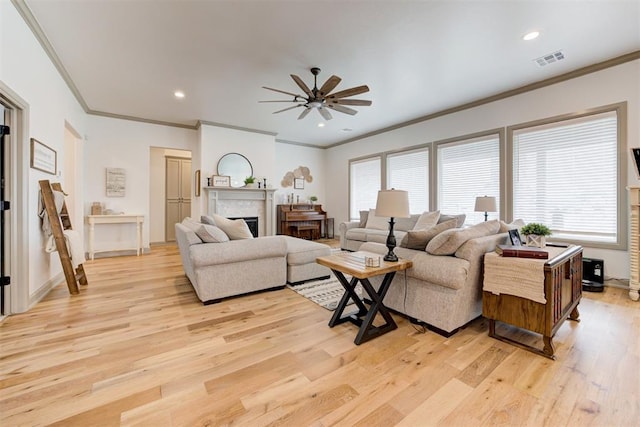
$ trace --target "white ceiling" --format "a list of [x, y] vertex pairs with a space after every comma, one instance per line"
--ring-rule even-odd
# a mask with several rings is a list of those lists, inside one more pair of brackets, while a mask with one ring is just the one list
[[[194, 126], [198, 120], [275, 133], [278, 140], [326, 146], [626, 54], [640, 50], [640, 1], [323, 1], [293, 0], [289, 1], [91, 0], [24, 0], [78, 91], [88, 111]], [[374, 101], [371, 107], [355, 107], [360, 113], [350, 116], [335, 112], [324, 128], [317, 127], [322, 117], [314, 110], [304, 120], [297, 120], [300, 110], [271, 114], [289, 104], [264, 104], [258, 100], [288, 99], [260, 87], [265, 86], [301, 93], [289, 75], [297, 74], [311, 87], [313, 80], [309, 67], [321, 67], [318, 86], [333, 74], [343, 78], [336, 91], [367, 83], [371, 92], [354, 97]], [[534, 59], [561, 49], [567, 59], [544, 67], [537, 66]], [[542, 32], [538, 40], [523, 42], [522, 36], [533, 29]], [[173, 92], [179, 88], [187, 94], [183, 100], [174, 99]]]

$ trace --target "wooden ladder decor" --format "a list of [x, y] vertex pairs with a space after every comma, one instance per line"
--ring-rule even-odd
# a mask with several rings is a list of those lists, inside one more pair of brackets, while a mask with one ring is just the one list
[[53, 190], [64, 193], [59, 183], [50, 184], [49, 180], [41, 180], [39, 183], [42, 195], [43, 203], [50, 222], [56, 248], [60, 258], [68, 288], [71, 294], [78, 294], [79, 290], [77, 285], [78, 281], [81, 285], [87, 286], [88, 284], [83, 266], [80, 263], [75, 271], [73, 267], [65, 239], [63, 230], [68, 230], [72, 229], [68, 211], [64, 201], [59, 215], [56, 209]]

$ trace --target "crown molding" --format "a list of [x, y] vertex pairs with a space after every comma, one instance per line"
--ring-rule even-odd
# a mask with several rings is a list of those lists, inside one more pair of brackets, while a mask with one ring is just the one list
[[206, 125], [231, 129], [260, 134], [267, 135], [276, 137], [277, 133], [260, 130], [242, 127], [240, 126], [231, 125], [220, 123], [203, 120], [198, 120], [195, 128], [198, 129], [203, 125]]
[[105, 112], [99, 111], [90, 110], [85, 112], [90, 115], [126, 120], [159, 125], [196, 130], [198, 126], [179, 123], [156, 120], [136, 117]]

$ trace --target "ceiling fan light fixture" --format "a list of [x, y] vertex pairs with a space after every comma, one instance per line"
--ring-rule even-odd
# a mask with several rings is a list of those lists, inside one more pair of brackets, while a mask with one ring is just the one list
[[323, 106], [323, 102], [321, 101], [316, 100], [308, 103], [309, 107], [314, 108], [320, 108]]

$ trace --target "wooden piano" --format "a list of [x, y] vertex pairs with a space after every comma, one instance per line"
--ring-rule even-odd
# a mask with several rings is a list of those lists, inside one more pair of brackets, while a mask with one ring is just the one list
[[287, 204], [285, 205], [277, 205], [277, 234], [289, 235], [294, 237], [310, 239], [311, 240], [319, 239], [322, 228], [323, 221], [327, 218], [327, 214], [322, 209], [321, 205], [307, 204]]

